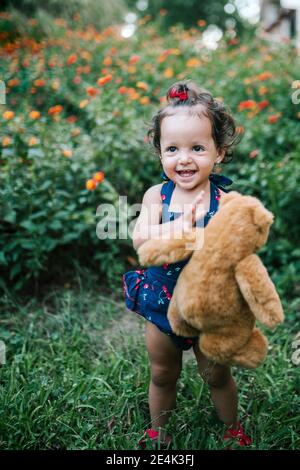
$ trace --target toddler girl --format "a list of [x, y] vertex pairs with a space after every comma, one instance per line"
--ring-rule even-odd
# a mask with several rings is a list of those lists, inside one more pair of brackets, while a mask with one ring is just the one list
[[[226, 110], [222, 102], [214, 99], [210, 93], [199, 88], [194, 82], [188, 80], [175, 83], [167, 92], [167, 104], [153, 117], [152, 126], [147, 132], [162, 163], [164, 182], [150, 187], [144, 194], [141, 211], [133, 232], [133, 245], [136, 250], [149, 238], [161, 238], [175, 231], [191, 228], [195, 223], [198, 227], [206, 226], [218, 209], [219, 201], [226, 190], [224, 186], [230, 185], [232, 181], [224, 176], [213, 173], [214, 166], [228, 159], [237, 136], [234, 120]], [[200, 351], [198, 345], [198, 337], [186, 338], [175, 335], [172, 331], [167, 318], [168, 306], [178, 277], [187, 260], [176, 263], [128, 272], [123, 275], [125, 302], [128, 308], [146, 318], [146, 343], [151, 369], [151, 380], [149, 390], [149, 404], [151, 419], [151, 428], [146, 430], [140, 444], [145, 446], [145, 438], [149, 438], [154, 444], [159, 441], [168, 446], [172, 438], [166, 435], [164, 428], [176, 401], [176, 383], [181, 371], [183, 351], [192, 347], [195, 354], [200, 374], [208, 384], [216, 411], [220, 419], [227, 427], [223, 439], [236, 438], [238, 443], [243, 446], [251, 443], [250, 438], [245, 435], [237, 415], [237, 393], [236, 386], [229, 367], [211, 363]]]

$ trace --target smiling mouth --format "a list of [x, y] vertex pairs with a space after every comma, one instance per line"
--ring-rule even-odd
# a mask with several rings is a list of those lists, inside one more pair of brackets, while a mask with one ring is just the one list
[[182, 171], [177, 171], [177, 175], [178, 174], [182, 177], [188, 177], [193, 176], [196, 172], [196, 170], [180, 170]]

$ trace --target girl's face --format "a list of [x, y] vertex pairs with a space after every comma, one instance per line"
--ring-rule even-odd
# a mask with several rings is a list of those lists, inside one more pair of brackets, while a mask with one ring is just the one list
[[184, 111], [179, 111], [174, 115], [166, 117], [162, 120], [161, 127], [161, 160], [164, 171], [169, 178], [177, 185], [184, 189], [191, 190], [206, 183], [215, 163], [221, 161], [224, 157], [225, 151], [217, 151], [212, 135], [210, 121], [206, 116], [190, 115]]

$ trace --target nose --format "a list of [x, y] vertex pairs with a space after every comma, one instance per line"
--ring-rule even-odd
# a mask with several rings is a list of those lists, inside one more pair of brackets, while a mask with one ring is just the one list
[[186, 163], [191, 161], [191, 159], [188, 151], [187, 150], [185, 151], [181, 151], [179, 155], [179, 162], [182, 163]]

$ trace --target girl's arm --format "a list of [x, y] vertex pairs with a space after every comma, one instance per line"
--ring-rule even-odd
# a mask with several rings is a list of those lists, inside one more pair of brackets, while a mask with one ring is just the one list
[[142, 203], [142, 208], [133, 231], [132, 237], [133, 241], [133, 247], [137, 250], [145, 242], [150, 239], [157, 239], [161, 238], [166, 234], [173, 233], [174, 229], [174, 221], [163, 223], [165, 224], [160, 224], [162, 213], [162, 204], [160, 192], [162, 184], [158, 184], [150, 188], [145, 192]]
[[141, 212], [138, 218], [132, 235], [133, 241], [133, 247], [137, 250], [142, 244], [148, 240], [160, 240], [173, 238], [174, 233], [191, 230], [196, 220], [201, 218], [205, 212], [201, 206], [196, 207], [196, 205], [201, 203], [203, 199], [203, 192], [199, 193], [187, 211], [181, 216], [172, 221], [161, 224], [160, 223], [162, 212], [162, 205], [160, 192], [162, 184], [158, 184], [148, 189], [144, 195]]

